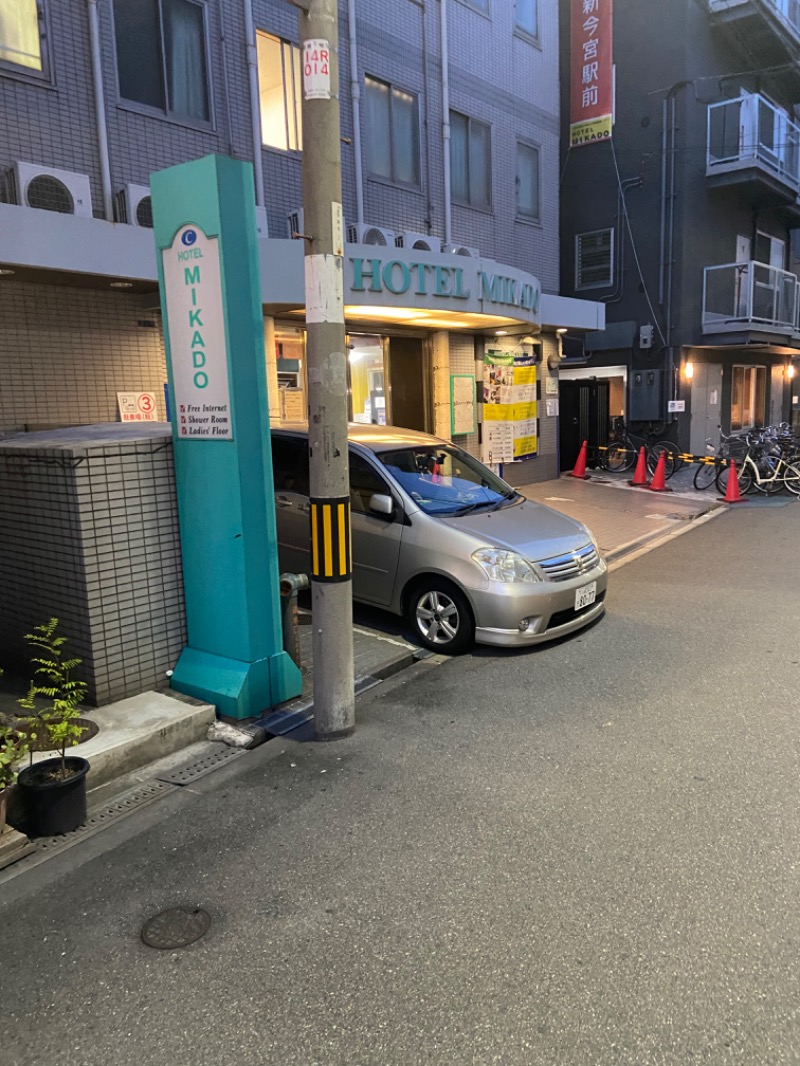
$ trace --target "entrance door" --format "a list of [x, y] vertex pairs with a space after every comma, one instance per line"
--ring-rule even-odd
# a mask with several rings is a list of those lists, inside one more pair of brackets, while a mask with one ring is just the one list
[[425, 432], [428, 428], [427, 407], [427, 371], [424, 344], [421, 339], [412, 338], [390, 337], [389, 342], [388, 373], [390, 386], [391, 406], [391, 425]]
[[719, 441], [719, 428], [721, 417], [722, 366], [718, 364], [696, 363], [692, 380], [691, 395], [690, 451], [695, 455], [706, 455], [706, 441], [710, 439], [715, 449]]
[[769, 421], [771, 425], [778, 425], [783, 419], [784, 377], [784, 368], [780, 365], [773, 365], [771, 369], [770, 394], [770, 410]]
[[559, 429], [560, 463], [562, 471], [574, 468], [583, 439], [588, 442], [590, 450], [606, 443], [609, 433], [609, 381], [605, 379], [588, 379], [574, 380], [560, 379], [560, 408]]

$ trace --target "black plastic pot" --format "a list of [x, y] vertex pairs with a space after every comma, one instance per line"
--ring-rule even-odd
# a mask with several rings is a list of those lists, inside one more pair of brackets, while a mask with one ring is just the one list
[[77, 756], [67, 756], [66, 767], [73, 773], [62, 781], [49, 779], [48, 774], [61, 768], [61, 758], [47, 759], [25, 768], [18, 775], [17, 786], [22, 805], [26, 832], [30, 837], [51, 836], [68, 833], [82, 825], [87, 819], [86, 778], [89, 768], [89, 761]]

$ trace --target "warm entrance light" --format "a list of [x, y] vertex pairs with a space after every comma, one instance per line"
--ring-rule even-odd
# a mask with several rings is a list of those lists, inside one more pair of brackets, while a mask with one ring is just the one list
[[795, 377], [796, 373], [796, 369], [793, 364], [789, 364], [787, 368], [787, 378], [791, 380]]
[[687, 361], [684, 366], [684, 375], [687, 380], [691, 380], [694, 375], [694, 366], [691, 361]]

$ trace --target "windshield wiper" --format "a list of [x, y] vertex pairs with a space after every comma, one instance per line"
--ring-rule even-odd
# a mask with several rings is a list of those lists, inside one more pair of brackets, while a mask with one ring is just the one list
[[[484, 500], [469, 504], [455, 511], [451, 512], [451, 516], [462, 516], [473, 512], [480, 508], [489, 508], [493, 510], [497, 507], [497, 501]], [[498, 502], [503, 502], [502, 500]]]

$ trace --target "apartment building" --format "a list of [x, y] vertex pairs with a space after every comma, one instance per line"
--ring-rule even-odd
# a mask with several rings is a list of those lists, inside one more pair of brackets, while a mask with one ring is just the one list
[[[568, 88], [564, 87], [562, 125], [562, 291], [605, 303], [607, 328], [584, 338], [567, 336], [562, 381], [562, 428], [571, 433], [562, 450], [567, 457], [581, 435], [603, 437], [609, 415], [622, 414], [641, 429], [668, 422], [672, 438], [695, 453], [704, 453], [706, 439], [719, 440], [718, 426], [729, 432], [797, 417], [800, 410], [796, 372], [800, 346], [797, 228], [800, 224], [800, 4], [793, 0], [612, 0], [599, 0], [605, 18], [613, 19], [614, 107], [612, 138], [570, 147]], [[568, 71], [571, 4], [561, 3], [563, 67]]]
[[[281, 0], [6, 0], [0, 15], [0, 276], [0, 433], [117, 420], [119, 392], [151, 392], [166, 418], [165, 373], [148, 182], [151, 172], [211, 153], [226, 154], [253, 163], [271, 415], [289, 420], [305, 413], [303, 250], [302, 163], [301, 66], [296, 8]], [[515, 354], [538, 366], [538, 393], [554, 396], [563, 329], [597, 331], [605, 323], [600, 302], [559, 296], [559, 20], [556, 0], [396, 0], [344, 0], [340, 5], [340, 80], [344, 211], [347, 236], [345, 305], [350, 348], [350, 417], [435, 431], [482, 455], [482, 382], [485, 353]], [[507, 477], [519, 484], [557, 471], [558, 405], [541, 403], [523, 449], [502, 453]], [[473, 394], [462, 382], [475, 377]], [[454, 402], [453, 379], [462, 379]]]

